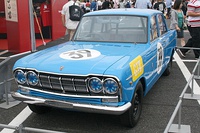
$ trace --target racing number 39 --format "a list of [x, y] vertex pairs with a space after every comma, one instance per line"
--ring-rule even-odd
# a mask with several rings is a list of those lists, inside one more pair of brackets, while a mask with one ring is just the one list
[[71, 51], [64, 54], [68, 54], [68, 56], [74, 59], [77, 59], [87, 57], [85, 58], [91, 57], [91, 52], [88, 50], [79, 50], [75, 51]]
[[99, 51], [90, 49], [80, 49], [76, 50], [73, 50], [64, 52], [60, 54], [60, 57], [64, 59], [71, 60], [85, 60], [93, 58], [95, 58], [101, 55], [101, 53]]

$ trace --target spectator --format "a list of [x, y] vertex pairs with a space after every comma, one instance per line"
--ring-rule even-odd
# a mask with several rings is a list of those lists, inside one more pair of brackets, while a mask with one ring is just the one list
[[129, 0], [127, 2], [126, 0], [125, 7], [126, 8], [131, 8], [131, 4]]
[[188, 2], [185, 0], [183, 0], [182, 4], [183, 2], [183, 4], [182, 8], [181, 8], [184, 14], [184, 15], [186, 19], [187, 7]]
[[114, 7], [115, 9], [119, 8], [119, 0], [114, 0]]
[[110, 4], [111, 5], [109, 1], [110, 0], [105, 0], [102, 5], [102, 9], [110, 9], [111, 8]]
[[172, 0], [166, 0], [166, 5], [167, 11], [166, 18], [170, 19], [171, 17], [171, 12], [172, 4]]
[[86, 9], [86, 13], [89, 12], [90, 12], [90, 6], [91, 4], [89, 0], [87, 0], [86, 5], [85, 3]]
[[184, 46], [185, 45], [184, 36], [183, 28], [184, 22], [184, 15], [182, 9], [181, 11], [182, 4], [182, 0], [176, 0], [173, 7], [171, 14], [171, 18], [170, 29], [175, 29], [177, 32], [177, 38], [179, 38], [181, 42], [181, 46]]
[[90, 11], [96, 11], [97, 9], [97, 1], [96, 0], [92, 0], [90, 7]]
[[132, 6], [134, 9], [135, 6], [135, 2], [137, 1], [133, 0], [132, 2]]
[[[188, 2], [187, 8], [188, 24], [188, 29], [191, 36], [191, 38], [189, 39], [184, 47], [191, 47], [200, 48], [200, 12], [196, 12], [200, 10], [200, 0], [195, 0], [193, 1]], [[177, 50], [180, 52], [181, 56], [185, 57], [186, 53], [189, 49], [179, 49], [181, 50]], [[198, 59], [200, 55], [200, 50], [193, 50], [194, 52], [195, 58]]]
[[153, 8], [156, 2], [157, 4], [157, 0], [152, 0], [151, 2]]
[[102, 8], [102, 1], [100, 0], [97, 1], [98, 10], [101, 10]]
[[164, 0], [159, 0], [154, 4], [153, 8], [162, 12], [163, 12], [163, 15], [166, 8], [166, 6], [164, 2], [162, 1]]
[[86, 1], [84, 0], [84, 1], [80, 3], [80, 6], [84, 13], [86, 13]]
[[73, 21], [69, 19], [70, 15], [69, 17], [69, 6], [73, 5], [75, 2], [75, 5], [79, 5], [76, 3], [76, 0], [71, 0], [67, 2], [62, 8], [61, 15], [63, 26], [66, 27], [66, 33], [65, 35], [69, 34], [69, 40], [71, 40], [77, 26], [79, 22], [80, 21]]
[[125, 2], [122, 0], [120, 0], [119, 5], [120, 8], [125, 8]]
[[114, 4], [113, 0], [110, 0], [110, 4], [111, 8], [113, 8]]
[[152, 8], [152, 4], [151, 4], [150, 0], [136, 0], [135, 7], [136, 8], [143, 9]]

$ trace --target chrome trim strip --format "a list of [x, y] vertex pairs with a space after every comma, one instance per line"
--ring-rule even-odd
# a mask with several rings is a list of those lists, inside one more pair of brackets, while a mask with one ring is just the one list
[[89, 92], [89, 90], [87, 86], [87, 77], [84, 81], [85, 83], [86, 92]]
[[84, 77], [91, 76], [99, 76], [108, 77], [112, 77], [118, 80], [119, 82], [119, 80], [116, 76], [110, 75], [98, 74], [92, 73], [84, 75], [78, 74], [72, 74], [60, 73], [56, 73], [44, 71], [38, 71], [37, 69], [31, 68], [17, 67], [12, 71], [15, 71], [16, 69], [31, 70], [35, 71], [39, 73], [52, 74], [66, 76], [76, 76], [81, 77], [86, 76]]
[[131, 103], [129, 102], [122, 106], [114, 107], [112, 106], [96, 105], [87, 104], [77, 103], [68, 102], [55, 100], [51, 100], [39, 98], [33, 97], [25, 96], [17, 92], [13, 93], [12, 92], [12, 96], [16, 99], [24, 102], [28, 104], [34, 104], [50, 106], [55, 107], [69, 109], [80, 111], [89, 112], [101, 113], [106, 114], [111, 114], [118, 115], [122, 114], [128, 110], [131, 106]]
[[49, 85], [51, 89], [53, 88], [51, 84], [50, 77], [51, 76], [46, 77], [48, 78]]
[[29, 87], [25, 87], [21, 85], [17, 86], [20, 88], [21, 88], [35, 91], [43, 93], [56, 95], [59, 96], [73, 97], [74, 99], [74, 97], [77, 98], [93, 98], [100, 99], [104, 98], [105, 100], [105, 98], [110, 99], [118, 99], [118, 96], [90, 96], [78, 95], [64, 94], [57, 93], [45, 91], [38, 89], [34, 89]]
[[61, 79], [61, 77], [57, 78], [59, 79], [60, 86], [63, 92], [64, 94], [65, 92], [65, 91], [62, 84]]
[[40, 74], [38, 72], [39, 84], [42, 88], [42, 85], [40, 81]]
[[74, 91], [76, 92], [75, 83], [74, 82], [74, 78], [70, 79], [72, 80], [72, 83]]

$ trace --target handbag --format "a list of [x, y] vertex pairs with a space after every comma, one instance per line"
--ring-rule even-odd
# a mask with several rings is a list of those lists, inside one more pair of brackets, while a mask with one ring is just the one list
[[186, 22], [183, 22], [182, 30], [183, 28], [183, 30], [187, 30], [187, 26]]

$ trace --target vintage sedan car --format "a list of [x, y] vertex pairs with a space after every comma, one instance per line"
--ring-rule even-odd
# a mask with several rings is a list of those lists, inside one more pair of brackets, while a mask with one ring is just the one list
[[18, 91], [11, 95], [16, 99], [26, 102], [31, 110], [36, 113], [44, 113], [50, 110], [48, 108], [56, 107], [74, 111], [79, 111], [119, 115], [122, 123], [130, 127], [134, 127], [137, 123], [141, 114], [142, 108], [142, 99], [159, 79], [163, 75], [169, 75], [171, 67], [173, 55], [176, 44], [176, 31], [168, 29], [164, 16], [160, 11], [148, 9], [111, 9], [87, 13], [82, 18], [71, 41], [48, 48], [31, 54], [18, 60], [15, 64], [13, 70], [14, 76], [18, 86]]

